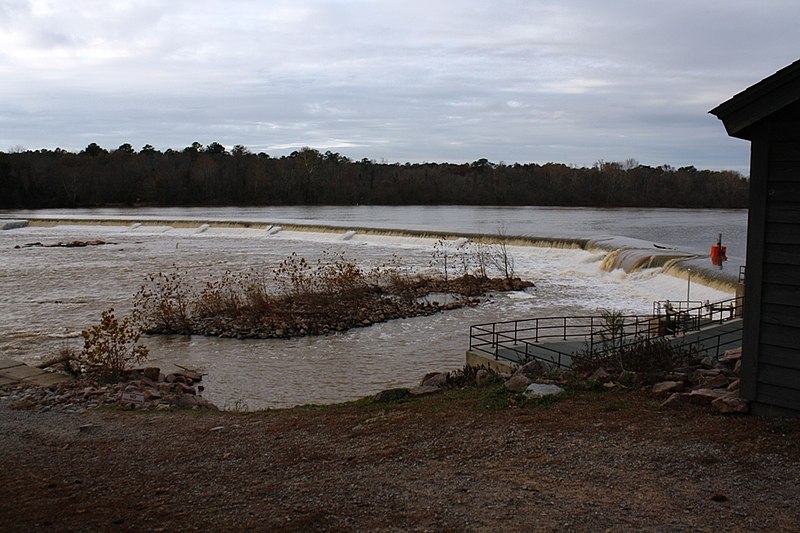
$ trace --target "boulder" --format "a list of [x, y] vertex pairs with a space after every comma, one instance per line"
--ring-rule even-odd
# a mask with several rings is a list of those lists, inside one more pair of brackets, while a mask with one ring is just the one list
[[426, 385], [419, 386], [409, 389], [410, 395], [414, 397], [421, 397], [443, 392], [442, 388], [438, 386]]
[[161, 373], [160, 368], [156, 367], [147, 367], [141, 370], [144, 377], [154, 382], [158, 382]]
[[716, 356], [708, 356], [702, 359], [700, 364], [707, 369], [712, 369], [716, 368], [719, 361], [718, 360]]
[[665, 381], [653, 385], [652, 389], [652, 393], [657, 395], [674, 392], [683, 388], [685, 384], [681, 381]]
[[604, 368], [600, 367], [595, 370], [587, 379], [590, 381], [602, 384], [612, 381], [612, 377]]
[[161, 399], [162, 395], [157, 391], [152, 389], [148, 389], [144, 391], [144, 396], [146, 401], [156, 400]]
[[410, 390], [407, 388], [396, 388], [384, 390], [378, 393], [373, 397], [374, 401], [379, 402], [387, 402], [398, 401], [406, 398], [410, 396]]
[[198, 397], [190, 395], [180, 395], [171, 403], [178, 407], [184, 407], [193, 408], [198, 407], [200, 403]]
[[670, 395], [659, 407], [673, 407], [685, 403], [684, 394], [676, 392]]
[[729, 391], [718, 389], [700, 388], [683, 395], [688, 402], [699, 405], [711, 405], [713, 401], [719, 398], [730, 395]]
[[535, 359], [518, 368], [515, 372], [515, 374], [521, 374], [532, 380], [545, 374], [552, 372], [555, 368], [554, 364], [541, 360]]
[[171, 391], [177, 394], [183, 394], [196, 395], [196, 389], [190, 385], [180, 382], [176, 382], [171, 384]]
[[491, 379], [492, 373], [488, 371], [488, 370], [484, 368], [479, 368], [476, 373], [475, 380], [476, 385], [480, 386], [486, 383]]
[[420, 387], [435, 387], [439, 388], [445, 386], [447, 382], [449, 374], [446, 372], [431, 372], [424, 376], [420, 383]]
[[195, 399], [197, 408], [207, 409], [214, 410], [218, 410], [218, 407], [211, 402], [205, 398], [196, 395]]
[[525, 390], [532, 382], [528, 377], [521, 373], [516, 373], [504, 383], [506, 389], [512, 392], [520, 392]]
[[727, 388], [730, 383], [730, 379], [723, 374], [718, 374], [718, 375], [705, 378], [701, 377], [698, 384], [695, 388], [705, 388], [712, 389]]
[[731, 395], [722, 396], [712, 401], [711, 405], [719, 411], [725, 413], [747, 414], [749, 411], [749, 402], [740, 398], [736, 395], [730, 394]]
[[179, 373], [171, 373], [165, 376], [165, 381], [168, 383], [187, 383], [189, 380], [183, 374]]
[[722, 370], [717, 368], [718, 369], [712, 369], [698, 368], [691, 374], [690, 379], [691, 383], [697, 385], [701, 385], [718, 376], [722, 374]]
[[564, 392], [562, 388], [554, 384], [532, 383], [525, 389], [524, 394], [525, 398], [534, 399], [542, 398], [548, 396], [558, 395]]
[[690, 373], [684, 372], [679, 372], [676, 371], [668, 373], [665, 377], [665, 380], [670, 381], [680, 381], [684, 382], [689, 381]]
[[720, 357], [719, 361], [723, 363], [732, 363], [741, 359], [742, 355], [742, 347], [737, 348], [728, 350], [724, 352], [724, 354]]
[[183, 369], [178, 372], [175, 372], [176, 375], [182, 375], [187, 381], [189, 383], [197, 382], [202, 380], [202, 374], [196, 371], [188, 369]]

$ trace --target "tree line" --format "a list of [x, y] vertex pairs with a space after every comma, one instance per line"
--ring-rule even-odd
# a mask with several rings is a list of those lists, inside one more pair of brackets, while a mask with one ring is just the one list
[[286, 156], [272, 157], [264, 153], [255, 154], [240, 144], [229, 150], [217, 142], [204, 146], [196, 142], [181, 150], [158, 151], [148, 144], [137, 152], [129, 143], [110, 151], [92, 143], [77, 154], [62, 149], [0, 152], [0, 209], [111, 206], [115, 205], [182, 206], [259, 205], [435, 205], [509, 205], [627, 207], [747, 208], [748, 180], [736, 171], [699, 170], [694, 167], [646, 166], [632, 160], [621, 162], [599, 161], [590, 167], [577, 167], [559, 163], [497, 164], [481, 158], [471, 163], [380, 163], [369, 159], [353, 160], [338, 153], [305, 147]]

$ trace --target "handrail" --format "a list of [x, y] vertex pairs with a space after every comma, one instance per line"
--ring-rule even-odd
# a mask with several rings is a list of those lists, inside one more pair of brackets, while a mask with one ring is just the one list
[[573, 339], [583, 341], [589, 353], [600, 354], [659, 337], [700, 330], [704, 326], [729, 320], [741, 316], [742, 296], [717, 302], [671, 302], [667, 300], [654, 303], [654, 315], [566, 316], [522, 319], [472, 325], [470, 329], [470, 350], [486, 353], [497, 359], [502, 358], [511, 360], [504, 350], [518, 356], [513, 362], [546, 359], [531, 353], [534, 346], [536, 351], [553, 352], [553, 358], [547, 360], [560, 366], [570, 366], [565, 360], [572, 354], [564, 353], [553, 347], [541, 343], [548, 341], [567, 341]]
[[[686, 347], [692, 348], [698, 352], [703, 352], [707, 354], [713, 348], [705, 345], [710, 341], [713, 341], [714, 355], [718, 357], [723, 352], [722, 348], [732, 345], [741, 346], [741, 337], [722, 342], [723, 337], [734, 335], [739, 332], [743, 331], [743, 324], [741, 321], [738, 326], [733, 329], [718, 333], [705, 334], [701, 333], [695, 339], [687, 336], [675, 337], [676, 343], [672, 346], [685, 348]], [[632, 342], [625, 344], [626, 348], [648, 343], [654, 339], [652, 337], [636, 339]], [[612, 349], [608, 349], [597, 352], [593, 352], [595, 356], [599, 355], [601, 356], [608, 352], [613, 351]]]

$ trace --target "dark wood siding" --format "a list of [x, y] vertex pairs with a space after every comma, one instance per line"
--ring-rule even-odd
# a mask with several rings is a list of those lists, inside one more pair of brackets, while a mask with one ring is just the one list
[[753, 398], [756, 406], [763, 404], [800, 413], [800, 106], [794, 104], [765, 120], [769, 127], [759, 130], [766, 134], [764, 140], [767, 146], [766, 191], [763, 205], [753, 208], [762, 213], [763, 251], [760, 258], [748, 256], [748, 282], [750, 282], [750, 260], [760, 261], [760, 297], [757, 304], [758, 332], [754, 339], [757, 353], [756, 383]]

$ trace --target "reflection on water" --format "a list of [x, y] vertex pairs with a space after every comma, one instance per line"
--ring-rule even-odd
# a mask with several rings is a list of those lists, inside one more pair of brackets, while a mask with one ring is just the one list
[[[537, 285], [523, 293], [501, 294], [486, 298], [481, 305], [429, 316], [389, 322], [328, 336], [288, 339], [246, 340], [169, 336], [147, 338], [155, 364], [169, 371], [174, 363], [204, 371], [205, 396], [222, 407], [244, 402], [250, 409], [313, 403], [328, 403], [358, 398], [388, 387], [413, 385], [427, 371], [460, 368], [468, 345], [469, 324], [533, 316], [595, 313], [599, 308], [612, 308], [634, 313], [648, 313], [654, 299], [681, 299], [686, 292], [686, 282], [652, 270], [628, 275], [620, 271], [605, 273], [598, 268], [603, 255], [584, 251], [511, 246], [517, 272]], [[102, 310], [112, 307], [125, 314], [146, 273], [178, 269], [201, 281], [229, 270], [255, 270], [269, 274], [291, 251], [313, 260], [325, 250], [342, 252], [367, 266], [382, 265], [393, 258], [403, 265], [426, 268], [432, 257], [434, 239], [358, 235], [344, 242], [339, 235], [283, 232], [270, 236], [258, 230], [212, 228], [199, 234], [195, 229], [141, 228], [66, 225], [53, 228], [28, 228], [0, 232], [0, 349], [5, 356], [34, 363], [66, 346], [80, 348], [79, 330], [97, 322]], [[109, 244], [80, 248], [13, 248], [32, 242], [51, 243], [99, 238]], [[728, 295], [697, 285], [692, 298], [716, 300]]]

